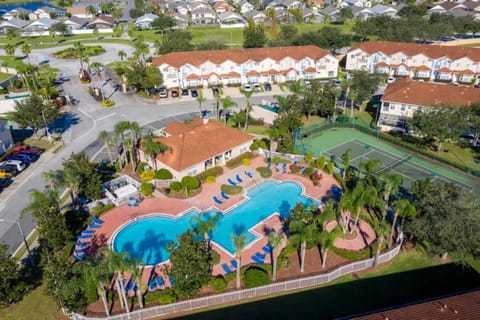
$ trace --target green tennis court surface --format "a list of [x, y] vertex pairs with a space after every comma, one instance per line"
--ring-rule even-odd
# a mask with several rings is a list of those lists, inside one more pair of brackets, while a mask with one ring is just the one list
[[366, 162], [371, 159], [377, 159], [382, 161], [383, 165], [376, 173], [399, 174], [403, 177], [403, 183], [404, 187], [409, 188], [414, 182], [428, 177], [433, 180], [455, 183], [463, 188], [470, 190], [475, 189], [480, 190], [480, 179], [475, 178], [454, 170], [448, 168], [444, 166], [410, 154], [409, 152], [398, 149], [388, 144], [355, 130], [347, 129], [333, 129], [322, 133], [314, 137], [303, 139], [298, 145], [299, 149], [307, 152], [311, 152], [317, 156], [322, 154], [328, 158], [334, 156], [337, 162], [341, 162], [341, 156], [345, 153], [347, 149], [350, 149], [350, 162], [352, 166], [357, 168], [361, 162]]

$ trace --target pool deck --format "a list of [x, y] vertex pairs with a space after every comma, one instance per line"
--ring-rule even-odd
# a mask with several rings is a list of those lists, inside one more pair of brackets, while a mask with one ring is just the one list
[[[163, 196], [144, 199], [138, 207], [130, 207], [126, 204], [115, 208], [103, 214], [101, 218], [104, 222], [100, 228], [96, 230], [92, 241], [91, 252], [100, 246], [110, 245], [112, 235], [122, 226], [130, 222], [137, 217], [153, 214], [162, 214], [177, 217], [194, 208], [200, 211], [205, 211], [214, 207], [223, 211], [227, 211], [247, 199], [244, 194], [232, 196], [226, 201], [220, 195], [220, 186], [227, 183], [228, 178], [236, 181], [235, 177], [238, 173], [244, 182], [238, 184], [247, 189], [263, 180], [255, 169], [259, 167], [266, 167], [265, 159], [259, 156], [253, 160], [249, 166], [242, 165], [234, 169], [224, 168], [224, 173], [218, 177], [214, 184], [202, 184], [202, 191], [196, 196], [185, 200], [170, 198]], [[338, 186], [338, 182], [330, 175], [323, 173], [323, 177], [319, 186], [314, 186], [311, 180], [301, 176], [291, 174], [287, 168], [287, 173], [282, 173], [282, 169], [277, 173], [272, 163], [273, 179], [279, 181], [294, 181], [300, 183], [303, 187], [305, 195], [320, 202], [322, 198], [328, 195], [328, 191], [334, 186]], [[264, 254], [263, 248], [268, 242], [267, 230], [281, 231], [282, 223], [277, 214], [273, 214], [265, 220], [260, 222], [250, 230], [261, 236], [257, 240], [248, 245], [242, 252], [241, 259], [241, 266], [253, 263], [252, 256], [257, 252]], [[234, 273], [231, 261], [236, 258], [212, 241], [212, 247], [220, 254], [220, 263], [213, 267], [213, 275], [225, 274], [221, 264], [227, 264]], [[153, 272], [163, 276], [162, 265], [144, 267], [142, 281], [146, 285]], [[213, 196], [216, 196], [224, 202], [220, 205], [214, 202]], [[271, 256], [266, 254], [264, 260], [266, 264], [271, 263]], [[246, 176], [245, 171], [253, 173], [253, 179]], [[166, 285], [169, 285], [167, 277], [164, 276]], [[370, 229], [366, 232], [371, 236]]]

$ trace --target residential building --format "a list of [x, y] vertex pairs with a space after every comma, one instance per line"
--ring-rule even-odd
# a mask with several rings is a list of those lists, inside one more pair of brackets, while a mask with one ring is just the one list
[[256, 25], [259, 25], [266, 22], [267, 18], [266, 14], [265, 13], [261, 11], [253, 10], [254, 11], [250, 11], [243, 14], [244, 18], [248, 20], [248, 19], [252, 19], [253, 21]]
[[477, 80], [475, 76], [480, 74], [480, 48], [472, 48], [453, 46], [446, 46], [422, 44], [410, 43], [403, 43], [383, 41], [368, 41], [352, 47], [347, 54], [346, 65], [346, 71], [361, 70], [367, 70], [370, 72], [384, 73], [390, 76], [397, 77], [406, 77], [444, 82], [449, 82], [456, 81], [461, 83], [470, 84]]
[[158, 66], [163, 75], [164, 83], [167, 87], [193, 87], [213, 85], [236, 85], [244, 83], [271, 82], [282, 83], [288, 81], [294, 81], [304, 79], [333, 78], [337, 76], [338, 60], [329, 52], [318, 47], [312, 46], [280, 47], [245, 49], [197, 51], [189, 52], [174, 52], [161, 56], [153, 58], [152, 63]]
[[420, 110], [427, 111], [433, 108], [440, 108], [450, 106], [465, 108], [471, 107], [472, 105], [480, 103], [480, 89], [463, 86], [455, 86], [414, 81], [410, 79], [402, 79], [388, 85], [381, 99], [381, 106], [378, 117], [378, 124], [384, 131], [395, 130], [406, 130], [408, 119], [412, 118], [415, 112]]
[[192, 10], [191, 14], [192, 24], [195, 25], [203, 25], [216, 24], [217, 22], [217, 18], [215, 12], [211, 7], [200, 6]]
[[88, 30], [89, 29], [96, 29], [94, 28], [101, 29], [106, 29], [113, 28], [115, 24], [115, 18], [108, 16], [102, 15], [104, 16], [99, 16], [97, 17], [87, 25]]
[[63, 21], [69, 31], [78, 30], [84, 29], [88, 24], [88, 20], [81, 18], [80, 18], [76, 16], [72, 16], [71, 18], [66, 19]]
[[7, 12], [2, 16], [3, 20], [9, 20], [13, 18], [17, 18], [22, 20], [26, 20], [32, 12], [31, 10], [20, 7], [16, 8], [11, 10], [12, 11]]
[[13, 145], [13, 140], [9, 126], [7, 120], [0, 120], [0, 155], [4, 154], [7, 150], [9, 148]]
[[29, 20], [34, 20], [44, 18], [61, 18], [65, 16], [65, 14], [66, 10], [45, 6], [40, 8], [39, 8], [31, 13], [29, 15]]
[[234, 10], [234, 9], [231, 5], [226, 2], [222, 0], [218, 1], [217, 1], [213, 4], [213, 8], [218, 15], [229, 11], [233, 12]]
[[332, 6], [328, 6], [318, 12], [323, 15], [325, 17], [325, 21], [327, 21], [331, 23], [337, 23], [341, 22], [340, 14], [340, 9], [337, 8]]
[[155, 157], [156, 165], [152, 163], [151, 157], [144, 154], [142, 150], [139, 151], [141, 160], [146, 162], [155, 168], [164, 168], [170, 171], [175, 179], [179, 180], [185, 176], [194, 176], [212, 167], [225, 165], [228, 160], [236, 157], [248, 151], [250, 146], [254, 140], [254, 136], [212, 120], [196, 118], [189, 124], [178, 122], [173, 122], [163, 129], [163, 136], [155, 138], [156, 141], [169, 147], [169, 150], [159, 154]]
[[231, 11], [227, 11], [218, 15], [218, 19], [220, 24], [228, 25], [237, 24], [245, 24], [246, 20], [239, 14]]
[[9, 29], [14, 30], [21, 30], [31, 22], [12, 17], [11, 19], [3, 21], [0, 25], [0, 34], [5, 35]]
[[303, 22], [306, 23], [324, 23], [325, 21], [325, 17], [323, 14], [319, 13], [317, 9], [315, 7], [313, 8], [305, 8], [302, 10], [302, 14]]
[[151, 25], [153, 21], [154, 21], [159, 18], [158, 17], [157, 15], [151, 13], [147, 13], [142, 16], [138, 17], [135, 21], [134, 26], [136, 29], [144, 30], [147, 29], [151, 29]]
[[69, 7], [66, 12], [71, 14], [72, 17], [75, 17], [85, 19], [90, 19], [94, 18], [94, 15], [90, 13], [86, 10], [86, 6], [76, 6], [74, 7]]
[[255, 6], [249, 2], [245, 0], [243, 0], [239, 5], [240, 9], [240, 13], [243, 14], [247, 14], [245, 13], [251, 12], [255, 10]]
[[183, 15], [177, 12], [176, 12], [171, 15], [171, 17], [175, 20], [176, 24], [176, 27], [182, 29], [187, 28], [190, 22], [190, 20], [188, 16], [187, 15]]
[[58, 22], [59, 21], [48, 18], [41, 18], [39, 19], [34, 21], [25, 27], [23, 29], [24, 32], [40, 32], [49, 31], [52, 26]]
[[185, 16], [188, 15], [189, 11], [189, 5], [184, 1], [173, 1], [167, 3], [167, 9], [171, 12], [176, 12], [180, 14]]

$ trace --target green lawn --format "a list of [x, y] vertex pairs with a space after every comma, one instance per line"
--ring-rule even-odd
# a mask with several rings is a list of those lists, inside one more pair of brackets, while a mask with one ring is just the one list
[[68, 318], [63, 316], [60, 310], [58, 310], [56, 305], [52, 298], [51, 298], [45, 294], [43, 286], [40, 286], [24, 297], [22, 301], [15, 305], [5, 309], [0, 310], [0, 318], [4, 320], [64, 320]]
[[6, 80], [12, 76], [11, 74], [5, 73], [0, 72], [0, 82], [2, 82]]
[[361, 274], [357, 280], [350, 276], [340, 279], [332, 284], [315, 289], [307, 290], [243, 304], [180, 317], [177, 319], [205, 319], [212, 320], [229, 318], [224, 315], [235, 315], [235, 319], [265, 319], [265, 314], [270, 319], [329, 319], [346, 316], [410, 302], [435, 297], [449, 293], [475, 288], [480, 285], [480, 275], [472, 269], [462, 267], [453, 263], [441, 265], [437, 260], [427, 257], [416, 250], [404, 252], [391, 263], [370, 273]]

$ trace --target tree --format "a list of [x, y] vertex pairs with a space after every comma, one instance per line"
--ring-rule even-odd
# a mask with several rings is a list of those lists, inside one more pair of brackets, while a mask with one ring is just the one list
[[343, 162], [344, 166], [344, 169], [342, 173], [342, 174], [344, 181], [346, 177], [350, 168], [350, 157], [351, 149], [349, 148], [342, 154], [341, 158]]
[[86, 8], [86, 12], [91, 15], [95, 16], [99, 13], [98, 12], [96, 7], [92, 5], [88, 5]]
[[171, 52], [188, 51], [192, 51], [194, 47], [191, 43], [193, 37], [192, 33], [185, 31], [174, 31], [176, 32], [167, 33], [163, 36], [161, 41], [155, 40], [154, 45], [157, 50], [157, 54], [162, 54], [160, 55], [166, 54]]
[[0, 269], [2, 273], [2, 277], [0, 279], [0, 307], [4, 307], [17, 300], [20, 296], [19, 287], [20, 275], [17, 268], [17, 264], [8, 252], [8, 248], [5, 244], [0, 244]]
[[386, 175], [382, 175], [382, 186], [383, 198], [385, 202], [386, 209], [385, 214], [389, 207], [390, 196], [397, 193], [401, 185], [402, 181], [402, 176], [398, 174], [384, 174]]
[[339, 12], [339, 17], [343, 24], [346, 24], [346, 22], [354, 17], [353, 12], [351, 8], [351, 7], [346, 6], [348, 7], [342, 7]]
[[320, 223], [319, 229], [318, 244], [320, 248], [321, 255], [322, 261], [322, 268], [325, 268], [327, 258], [328, 250], [332, 247], [335, 240], [338, 236], [338, 232], [336, 230], [328, 231], [326, 227], [327, 227], [328, 223], [336, 219], [336, 213], [333, 200], [329, 199], [327, 202], [319, 217]]
[[173, 27], [176, 26], [176, 22], [174, 18], [172, 16], [165, 14], [161, 14], [163, 15], [159, 15], [157, 19], [156, 19], [151, 23], [151, 27], [154, 29], [158, 29], [162, 32], [162, 36], [165, 30], [172, 30]]
[[278, 116], [270, 127], [271, 132], [275, 134], [275, 139], [279, 140], [279, 146], [278, 150], [281, 152], [291, 152], [294, 150], [295, 132], [303, 126], [303, 122], [301, 119], [301, 114], [297, 109], [293, 108], [287, 111], [280, 112]]
[[279, 250], [281, 246], [285, 240], [284, 236], [275, 232], [275, 230], [271, 230], [271, 231], [268, 235], [268, 243], [269, 243], [272, 250], [271, 256], [272, 260], [272, 281], [276, 281], [277, 271], [277, 264], [279, 252]]
[[458, 140], [463, 132], [468, 129], [464, 120], [464, 112], [451, 108], [437, 108], [439, 109], [430, 108], [427, 110], [415, 111], [413, 118], [409, 122], [409, 126], [419, 134], [424, 136], [424, 141], [429, 142], [435, 141], [438, 143], [436, 149], [437, 152], [441, 152], [443, 143], [447, 140]]
[[157, 170], [157, 163], [155, 159], [156, 159], [157, 154], [162, 153], [168, 150], [169, 148], [168, 146], [161, 143], [157, 142], [154, 140], [154, 136], [150, 135], [148, 135], [143, 139], [142, 144], [142, 149], [144, 153], [146, 156], [150, 156], [152, 162], [155, 170]]
[[101, 257], [102, 262], [114, 277], [115, 284], [120, 301], [121, 306], [125, 309], [127, 313], [130, 312], [129, 305], [126, 293], [124, 286], [124, 280], [123, 275], [125, 272], [129, 273], [133, 273], [132, 266], [128, 261], [129, 257], [126, 253], [118, 253], [114, 251], [107, 247], [103, 247], [99, 253]]
[[9, 118], [16, 123], [22, 128], [31, 127], [34, 133], [35, 139], [38, 139], [38, 131], [41, 127], [46, 125], [58, 117], [59, 113], [57, 108], [48, 106], [46, 107], [44, 106], [44, 102], [38, 95], [32, 95], [25, 100], [19, 101], [15, 101], [14, 111], [8, 113]]
[[81, 181], [79, 177], [79, 176], [76, 175], [76, 172], [70, 169], [67, 169], [62, 172], [61, 182], [61, 186], [62, 185], [67, 188], [70, 192], [71, 202], [72, 200], [72, 206], [76, 206]]
[[227, 115], [228, 109], [229, 109], [237, 105], [236, 102], [234, 102], [230, 96], [226, 96], [221, 99], [222, 109], [224, 118], [224, 122], [226, 125], [227, 121]]
[[247, 25], [244, 29], [243, 34], [244, 39], [243, 48], [260, 48], [265, 46], [267, 39], [263, 26], [257, 25], [250, 17], [247, 21]]
[[165, 266], [165, 273], [176, 281], [173, 289], [176, 294], [181, 297], [193, 297], [200, 289], [203, 285], [207, 284], [210, 278], [210, 255], [202, 240], [197, 240], [192, 230], [188, 231], [178, 236], [176, 242], [170, 242], [166, 248], [170, 255], [171, 266]]
[[248, 128], [248, 123], [249, 113], [251, 110], [251, 100], [250, 100], [252, 96], [254, 91], [247, 91], [243, 89], [240, 89], [240, 91], [244, 96], [246, 100], [245, 118], [245, 122], [244, 131], [246, 132]]
[[60, 33], [63, 37], [69, 31], [68, 27], [63, 21], [59, 21], [61, 22], [55, 23], [52, 27], [52, 31]]
[[359, 176], [362, 172], [364, 176], [363, 178], [366, 183], [372, 186], [376, 187], [377, 185], [377, 179], [375, 175], [377, 171], [382, 165], [383, 164], [381, 160], [377, 159], [370, 159], [366, 162], [361, 162], [359, 166]]
[[111, 144], [110, 146], [111, 140], [110, 135], [107, 131], [103, 130], [104, 131], [99, 132], [98, 139], [102, 141], [103, 142], [108, 154], [110, 162], [113, 162], [113, 158], [111, 150]]
[[28, 58], [29, 54], [30, 56], [31, 51], [31, 47], [28, 43], [24, 43], [21, 48], [21, 50], [22, 54]]
[[232, 240], [234, 245], [235, 251], [235, 258], [237, 263], [236, 274], [236, 288], [240, 290], [241, 284], [241, 271], [240, 273], [241, 265], [241, 255], [244, 248], [247, 242], [247, 236], [243, 233], [239, 234], [233, 234], [232, 236]]
[[42, 177], [48, 182], [50, 187], [52, 190], [56, 188], [58, 182], [60, 181], [61, 177], [61, 172], [58, 170], [50, 170], [42, 173]]
[[119, 52], [118, 50], [118, 55], [120, 58], [122, 62], [127, 56], [126, 52], [124, 50], [120, 50]]
[[197, 236], [205, 242], [207, 249], [211, 249], [209, 243], [210, 238], [209, 234], [215, 231], [217, 225], [221, 218], [218, 214], [213, 213], [205, 217], [198, 215], [194, 215], [190, 221], [192, 225], [193, 229]]
[[[356, 70], [351, 72], [351, 91], [356, 93], [356, 99], [349, 99], [351, 100], [355, 100], [361, 103], [368, 101], [378, 88], [380, 84], [384, 81], [384, 75], [376, 73], [370, 73], [365, 70]], [[352, 101], [352, 105], [355, 103]]]
[[320, 222], [319, 218], [318, 211], [312, 207], [305, 208], [303, 204], [299, 203], [291, 210], [287, 223], [288, 227], [289, 241], [292, 246], [299, 248], [300, 252], [300, 272], [304, 272], [306, 249], [317, 244], [319, 239], [318, 226]]
[[[402, 225], [405, 218], [405, 217], [409, 217], [413, 218], [416, 212], [416, 210], [414, 206], [406, 199], [400, 199], [394, 203], [393, 206], [394, 213], [391, 230], [389, 238], [388, 246], [391, 247], [393, 242], [393, 237], [395, 230], [397, 222], [398, 216], [402, 217], [402, 223], [400, 224]], [[400, 227], [399, 229], [401, 230], [401, 225]]]
[[201, 90], [202, 89], [198, 90], [198, 97], [197, 95], [196, 99], [198, 106], [200, 114], [200, 117], [203, 118], [203, 111], [202, 106], [206, 99], [203, 95], [203, 91]]
[[85, 53], [86, 49], [81, 42], [77, 41], [75, 43], [74, 41], [73, 49], [75, 53], [75, 57], [76, 55], [79, 59], [80, 65], [80, 76], [81, 80], [85, 79], [86, 78], [85, 71], [83, 64], [84, 59], [85, 57]]
[[16, 47], [12, 44], [9, 43], [4, 46], [4, 50], [7, 55], [7, 56], [12, 57], [15, 55], [15, 51]]
[[153, 88], [157, 88], [163, 84], [163, 79], [159, 69], [154, 65], [149, 65], [145, 66], [141, 61], [135, 61], [128, 66], [124, 71], [125, 71], [124, 75], [127, 80], [128, 85], [132, 86], [138, 91], [142, 91], [147, 94], [151, 94]]
[[101, 177], [96, 168], [96, 163], [90, 161], [88, 157], [83, 151], [79, 153], [72, 153], [68, 159], [64, 159], [63, 164], [63, 173], [68, 172], [67, 175], [76, 176], [79, 181], [78, 195], [84, 196], [89, 199], [100, 199], [102, 192], [101, 183], [102, 185]]
[[385, 240], [386, 235], [387, 235], [390, 228], [386, 220], [382, 220], [380, 221], [376, 221], [374, 227], [377, 237], [378, 244], [373, 266], [377, 265], [379, 261], [379, 257]]

